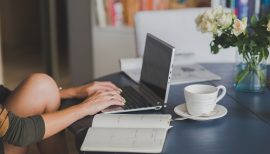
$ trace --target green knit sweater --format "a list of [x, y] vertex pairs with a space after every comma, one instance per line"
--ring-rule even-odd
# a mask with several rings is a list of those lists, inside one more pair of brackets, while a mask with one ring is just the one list
[[[45, 124], [43, 119], [40, 115], [28, 117], [26, 118], [21, 118], [10, 112], [8, 112], [0, 106], [0, 137], [1, 135], [0, 144], [0, 154], [4, 153], [3, 142], [5, 142], [18, 146], [27, 146], [33, 143], [35, 143], [42, 140], [43, 137], [45, 132]], [[6, 116], [4, 115], [5, 111], [7, 113]]]

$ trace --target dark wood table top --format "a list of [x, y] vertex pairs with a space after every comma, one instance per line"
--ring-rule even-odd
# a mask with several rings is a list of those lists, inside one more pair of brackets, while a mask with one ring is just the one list
[[[237, 92], [233, 87], [233, 74], [234, 64], [202, 64], [208, 69], [222, 77], [222, 80], [218, 81], [204, 82], [203, 83], [215, 85], [223, 84], [227, 89], [227, 94], [219, 103], [227, 108], [228, 112], [226, 116], [219, 119], [204, 121], [195, 121], [191, 120], [177, 121], [172, 121], [171, 124], [173, 128], [169, 130], [165, 142], [162, 153], [167, 154], [177, 154], [181, 153], [186, 154], [243, 154], [266, 153], [270, 153], [270, 91], [267, 87], [263, 93], [253, 93]], [[141, 113], [169, 113], [176, 117], [173, 111], [174, 107], [184, 102], [183, 88], [189, 84], [181, 84], [177, 85], [172, 85], [169, 96], [168, 105], [164, 110], [158, 111], [150, 111], [138, 112]], [[76, 145], [79, 150], [87, 130], [91, 125], [92, 121], [92, 117], [88, 116], [72, 124], [68, 129], [73, 132], [76, 138]], [[136, 84], [123, 73], [121, 72], [98, 78], [97, 80], [103, 81], [108, 80], [119, 86]], [[64, 104], [71, 105], [79, 102], [79, 100], [69, 100]]]

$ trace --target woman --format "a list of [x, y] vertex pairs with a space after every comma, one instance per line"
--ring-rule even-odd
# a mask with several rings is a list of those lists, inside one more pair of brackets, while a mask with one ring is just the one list
[[[12, 92], [2, 86], [0, 88], [0, 102], [3, 106], [0, 106], [0, 153], [11, 154], [22, 154], [27, 152], [27, 146], [36, 142], [39, 150], [42, 154], [45, 153], [51, 154], [56, 153], [60, 154], [64, 153], [68, 153], [66, 147], [64, 135], [60, 132], [74, 122], [88, 115], [93, 115], [106, 108], [112, 105], [124, 105], [125, 101], [120, 95], [121, 90], [113, 84], [109, 82], [95, 82], [82, 86], [60, 90], [52, 78], [44, 74], [33, 74], [26, 79]], [[59, 110], [61, 99], [67, 99], [69, 98], [85, 98], [85, 100], [81, 103], [65, 109]]]

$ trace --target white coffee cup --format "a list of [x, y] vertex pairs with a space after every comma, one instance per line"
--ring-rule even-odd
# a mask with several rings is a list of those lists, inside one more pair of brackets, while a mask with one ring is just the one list
[[[226, 88], [222, 85], [220, 85], [216, 87], [211, 85], [197, 84], [192, 84], [194, 85], [190, 85], [184, 88], [184, 93], [187, 109], [187, 110], [190, 115], [197, 116], [207, 115], [211, 113], [214, 109], [218, 101], [219, 101], [225, 96], [226, 92]], [[221, 92], [219, 96], [218, 95], [218, 94], [221, 89]]]

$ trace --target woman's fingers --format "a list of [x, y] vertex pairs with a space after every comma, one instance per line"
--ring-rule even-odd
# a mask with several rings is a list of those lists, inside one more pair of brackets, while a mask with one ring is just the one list
[[125, 102], [125, 100], [118, 92], [112, 91], [108, 91], [110, 92], [103, 92], [100, 94], [102, 98], [103, 96], [105, 100], [106, 98], [106, 101], [110, 101], [114, 100], [122, 102]]
[[109, 87], [115, 90], [121, 91], [121, 89], [119, 88], [111, 82], [107, 81], [103, 81], [105, 82], [99, 82], [100, 85], [103, 86]]
[[123, 91], [112, 83], [110, 82], [99, 82], [95, 81], [95, 82], [90, 83], [80, 87], [77, 91], [78, 91], [77, 94], [78, 92], [77, 96], [80, 97], [85, 97], [90, 96], [96, 93], [97, 92], [114, 91], [115, 91], [120, 94]]
[[125, 105], [125, 101], [121, 101], [113, 99], [114, 100], [107, 101], [106, 105], [107, 103], [107, 106], [103, 109], [101, 110], [103, 110], [108, 107], [111, 106], [115, 105], [120, 106], [121, 106]]
[[108, 82], [94, 82], [94, 85], [96, 85], [97, 90], [100, 89], [111, 91], [115, 91], [113, 90], [121, 92], [122, 90], [113, 84], [114, 83]]
[[89, 114], [94, 114], [107, 108], [110, 106], [115, 105], [123, 106], [125, 104], [125, 100], [118, 92], [114, 91], [106, 91], [104, 92], [98, 92], [91, 96], [87, 98], [84, 102], [85, 103], [89, 104]]
[[98, 92], [96, 93], [92, 96], [87, 99], [92, 100], [96, 100], [100, 102], [108, 102], [113, 101], [113, 102], [117, 101], [121, 103], [120, 104], [126, 103], [125, 102], [125, 100], [118, 92], [114, 91], [104, 91], [102, 92]]
[[96, 92], [103, 92], [110, 91], [114, 91], [120, 94], [121, 92], [121, 90], [116, 90], [110, 87], [100, 85], [96, 87]]

